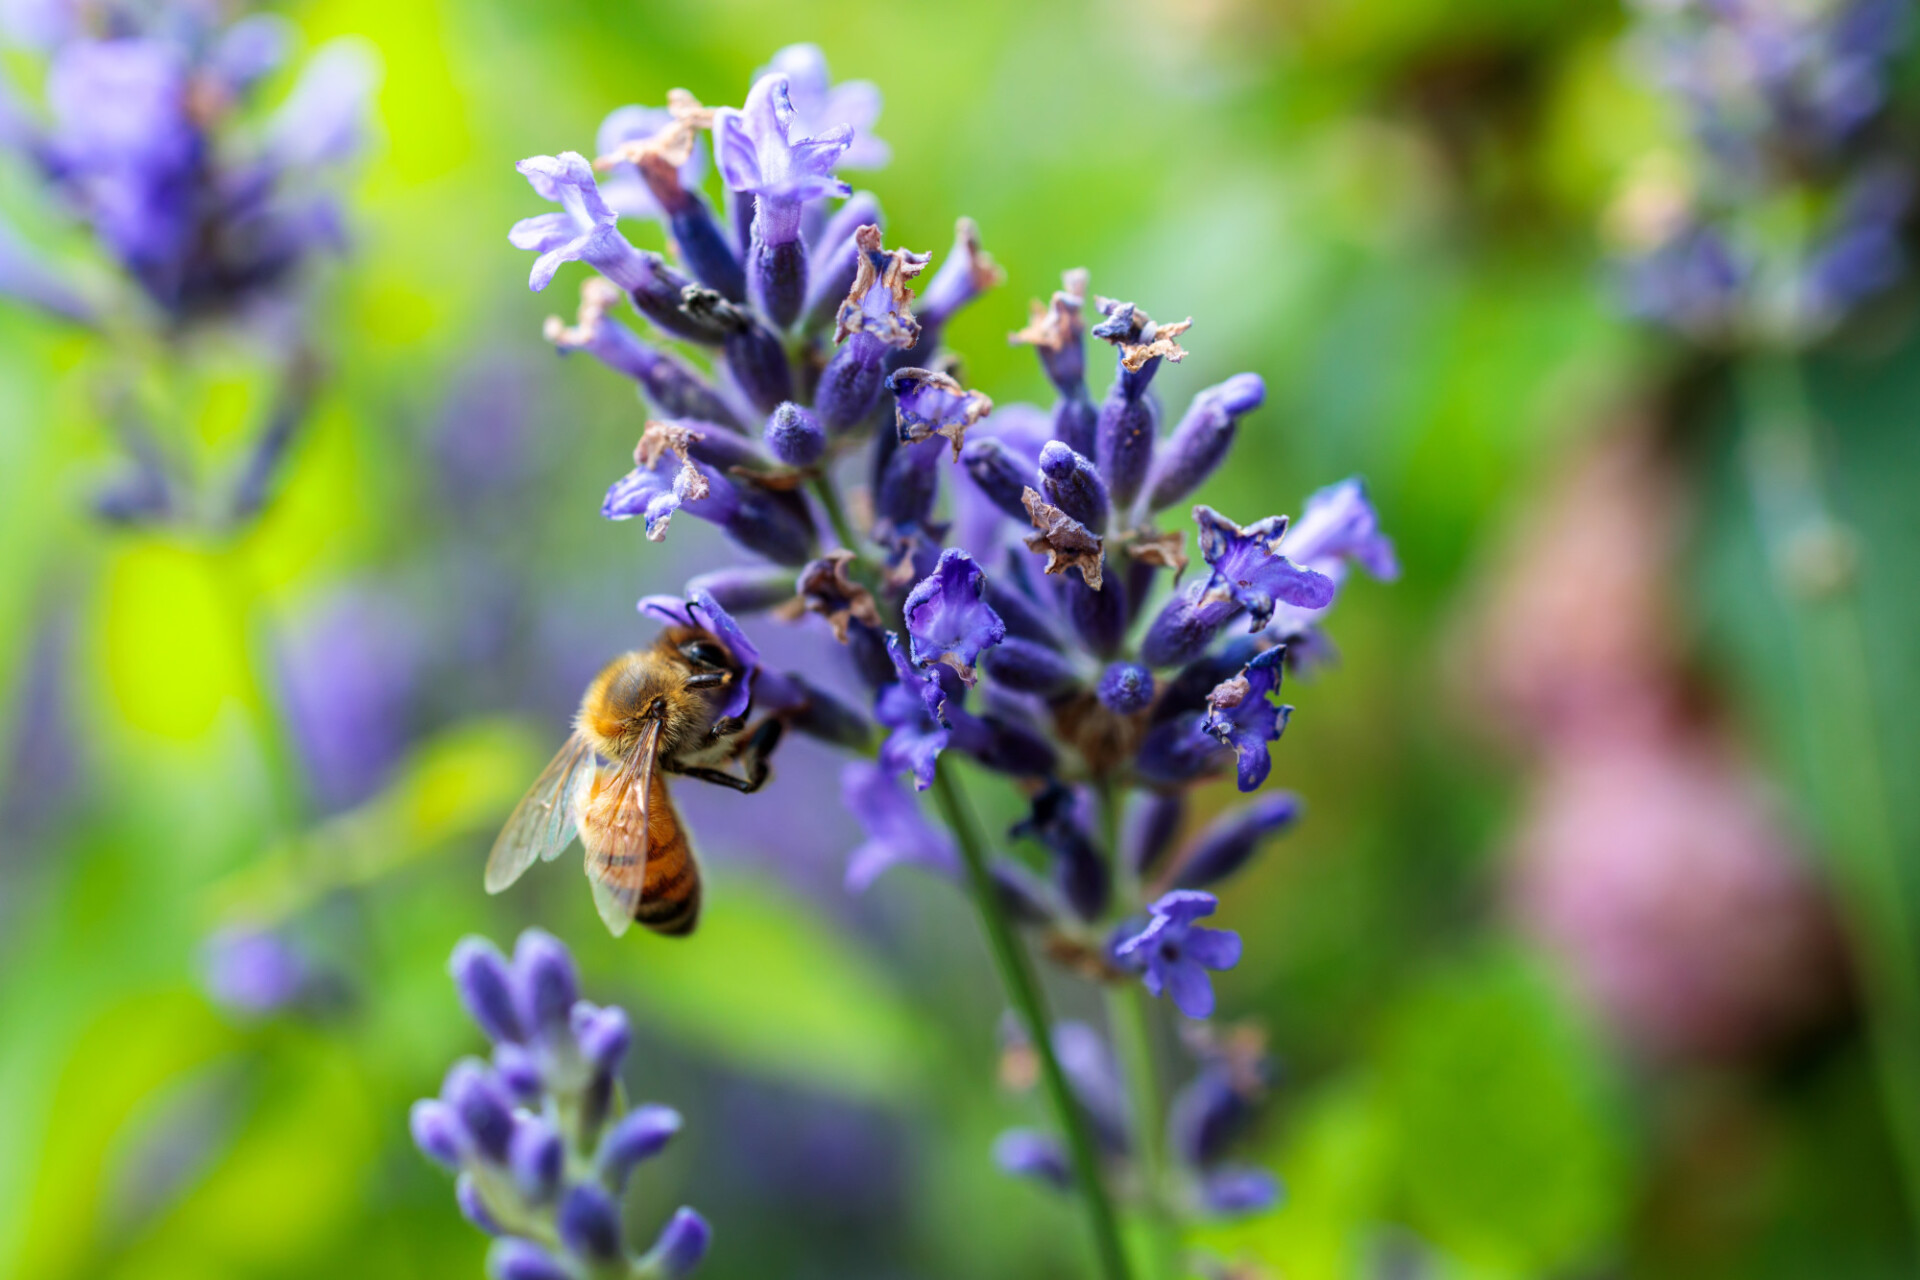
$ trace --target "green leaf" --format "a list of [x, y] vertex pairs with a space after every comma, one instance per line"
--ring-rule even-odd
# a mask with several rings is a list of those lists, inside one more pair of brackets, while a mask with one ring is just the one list
[[1395, 1149], [1394, 1166], [1409, 1222], [1416, 1232], [1467, 1265], [1533, 1275], [1558, 1273], [1592, 1261], [1622, 1223], [1630, 1189], [1630, 1164], [1612, 1102], [1606, 1057], [1539, 972], [1517, 956], [1497, 954], [1462, 965], [1427, 982], [1388, 1016], [1378, 1061], [1383, 1117]]

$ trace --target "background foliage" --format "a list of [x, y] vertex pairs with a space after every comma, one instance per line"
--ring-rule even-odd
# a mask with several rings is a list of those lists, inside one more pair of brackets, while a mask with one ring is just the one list
[[[872, 179], [900, 243], [944, 251], [955, 214], [973, 215], [1009, 282], [959, 319], [948, 340], [996, 400], [1043, 399], [1038, 368], [1004, 339], [1068, 266], [1156, 313], [1197, 317], [1175, 396], [1248, 368], [1271, 392], [1204, 501], [1245, 518], [1363, 473], [1406, 565], [1400, 584], [1352, 586], [1336, 620], [1341, 666], [1304, 687], [1276, 765], [1310, 816], [1256, 867], [1222, 916], [1252, 944], [1221, 990], [1224, 1014], [1264, 1019], [1286, 1075], [1259, 1153], [1289, 1184], [1288, 1204], [1211, 1242], [1291, 1277], [1900, 1276], [1908, 1247], [1859, 1031], [1848, 1021], [1762, 1062], [1655, 1068], [1624, 1053], [1508, 919], [1502, 862], [1527, 768], [1486, 733], [1458, 674], [1483, 580], [1524, 505], [1583, 443], [1669, 383], [1677, 360], [1610, 310], [1595, 226], [1626, 165], [1674, 127], [1622, 63], [1610, 4], [1329, 0], [937, 5], [316, 0], [290, 11], [311, 39], [357, 32], [379, 50], [381, 142], [360, 178], [353, 256], [328, 280], [322, 405], [266, 518], [231, 541], [107, 532], [83, 501], [113, 447], [92, 380], [103, 354], [56, 324], [0, 307], [0, 720], [9, 727], [0, 887], [0, 1273], [25, 1277], [476, 1276], [484, 1247], [405, 1136], [405, 1106], [477, 1039], [450, 997], [443, 962], [454, 938], [542, 923], [577, 944], [593, 998], [627, 1003], [641, 1032], [629, 1085], [688, 1113], [690, 1140], [645, 1171], [640, 1203], [694, 1202], [717, 1224], [712, 1277], [1058, 1277], [1081, 1260], [1071, 1209], [991, 1170], [988, 1141], [1026, 1105], [991, 1091], [999, 999], [973, 928], [945, 888], [902, 875], [851, 901], [839, 885], [851, 833], [826, 758], [794, 742], [762, 795], [685, 795], [713, 883], [697, 938], [608, 940], [572, 874], [541, 875], [497, 901], [478, 891], [485, 846], [602, 660], [647, 635], [631, 604], [724, 555], [691, 520], [662, 548], [594, 514], [642, 421], [628, 389], [600, 368], [551, 356], [538, 325], [569, 298], [529, 295], [504, 229], [535, 207], [514, 159], [589, 144], [605, 110], [682, 84], [709, 102], [737, 101], [771, 49], [814, 39], [839, 73], [879, 81], [895, 163]], [[1847, 515], [1864, 533], [1874, 676], [1890, 724], [1920, 723], [1912, 656], [1916, 357], [1897, 299], [1814, 372]], [[1799, 721], [1715, 374], [1706, 370], [1686, 448], [1697, 492], [1680, 592], [1697, 663], [1730, 700], [1751, 752], [1790, 788], [1804, 763]], [[309, 1008], [264, 1020], [227, 1014], [201, 993], [201, 940], [231, 921], [278, 923], [331, 979]], [[351, 684], [360, 663], [392, 687], [371, 701], [394, 746], [346, 782], [316, 769], [300, 691]], [[264, 392], [243, 361], [213, 361], [183, 394], [205, 466], [229, 466]], [[1894, 777], [1912, 776], [1911, 728], [1886, 742]], [[1905, 796], [1904, 848], [1920, 833], [1920, 804]], [[13, 174], [0, 206], [31, 222]]]

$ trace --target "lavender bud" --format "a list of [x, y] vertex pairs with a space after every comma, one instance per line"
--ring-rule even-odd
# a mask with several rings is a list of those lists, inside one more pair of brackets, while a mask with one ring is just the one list
[[996, 683], [1010, 689], [1050, 698], [1062, 695], [1077, 686], [1079, 675], [1072, 662], [1055, 650], [1033, 641], [1011, 636], [982, 655], [982, 666]]
[[864, 421], [878, 405], [885, 376], [885, 356], [891, 348], [868, 333], [855, 332], [833, 355], [822, 374], [815, 393], [815, 407], [822, 425], [831, 433], [841, 434]]
[[762, 198], [754, 220], [752, 238], [748, 252], [749, 285], [755, 305], [780, 329], [788, 328], [801, 314], [807, 294], [808, 278], [808, 257], [806, 244], [794, 228], [793, 238], [784, 241], [767, 239], [768, 212], [772, 203]]
[[624, 1010], [617, 1007], [598, 1008], [583, 1001], [576, 1004], [572, 1019], [573, 1030], [583, 1057], [600, 1073], [609, 1077], [617, 1076], [631, 1043], [631, 1031], [628, 1018]]
[[639, 1264], [639, 1274], [651, 1280], [681, 1280], [692, 1273], [704, 1259], [711, 1241], [711, 1229], [703, 1217], [691, 1208], [681, 1207], [674, 1215]]
[[1111, 881], [1106, 858], [1095, 845], [1086, 825], [1085, 806], [1076, 792], [1056, 782], [1035, 797], [1028, 817], [1012, 828], [1010, 835], [1034, 838], [1053, 854], [1055, 881], [1069, 905], [1084, 920], [1095, 920], [1104, 910], [1110, 895]]
[[684, 200], [671, 213], [669, 221], [670, 232], [683, 260], [701, 283], [717, 291], [732, 303], [744, 302], [747, 296], [744, 270], [726, 230], [715, 217], [709, 204], [698, 193], [684, 192]]
[[800, 468], [813, 466], [825, 453], [826, 437], [819, 421], [806, 409], [789, 401], [778, 406], [769, 418], [765, 428], [765, 440], [768, 450], [780, 461], [789, 466]]
[[491, 942], [479, 937], [466, 937], [453, 950], [450, 966], [456, 989], [463, 1005], [489, 1038], [497, 1042], [523, 1042], [526, 1038], [526, 1031], [515, 1005], [512, 974], [506, 959]]
[[602, 1140], [596, 1158], [599, 1176], [616, 1190], [624, 1188], [632, 1171], [637, 1165], [659, 1153], [682, 1127], [682, 1119], [678, 1112], [665, 1106], [645, 1105], [634, 1109], [613, 1126]]
[[870, 192], [859, 191], [842, 204], [825, 226], [814, 244], [813, 265], [805, 309], [805, 322], [808, 329], [824, 327], [832, 321], [839, 306], [852, 289], [860, 258], [860, 249], [855, 240], [855, 232], [863, 225], [880, 225], [881, 217], [877, 200]]
[[1175, 870], [1172, 888], [1200, 889], [1218, 883], [1241, 869], [1252, 857], [1265, 837], [1285, 831], [1299, 818], [1300, 804], [1298, 797], [1288, 792], [1265, 797], [1219, 817], [1202, 832]]
[[749, 482], [739, 486], [737, 508], [722, 524], [724, 531], [740, 545], [783, 565], [800, 567], [817, 555], [818, 534], [805, 499], [798, 492], [771, 490]]
[[1219, 611], [1202, 604], [1193, 591], [1176, 594], [1154, 619], [1141, 641], [1140, 655], [1147, 664], [1154, 667], [1181, 665], [1194, 659], [1204, 652], [1226, 619], [1219, 617]]
[[453, 1109], [446, 1103], [436, 1099], [424, 1099], [414, 1102], [409, 1113], [409, 1127], [414, 1142], [425, 1156], [444, 1167], [457, 1170], [462, 1164], [466, 1147], [465, 1131]]
[[987, 768], [1018, 777], [1046, 777], [1054, 773], [1058, 756], [1043, 734], [1023, 722], [991, 714], [975, 720], [980, 732], [963, 743], [957, 735], [954, 741]]
[[875, 499], [877, 515], [897, 526], [919, 525], [931, 516], [938, 493], [939, 465], [948, 447], [944, 439], [930, 438], [922, 442], [901, 444], [887, 461]]
[[561, 1201], [557, 1216], [558, 1235], [569, 1252], [589, 1263], [605, 1265], [619, 1261], [622, 1256], [620, 1216], [617, 1204], [605, 1190], [593, 1184], [583, 1183], [570, 1188]]
[[1157, 458], [1148, 488], [1147, 508], [1156, 512], [1184, 499], [1199, 487], [1226, 457], [1234, 437], [1237, 419], [1263, 404], [1265, 393], [1264, 382], [1257, 374], [1243, 373], [1198, 393]]
[[1022, 570], [1025, 566], [1016, 560], [1007, 572], [989, 579], [986, 600], [1006, 622], [1009, 636], [1025, 639], [1057, 649], [1061, 647], [1061, 639], [1037, 602], [1026, 587]]
[[514, 964], [524, 1004], [524, 1023], [533, 1034], [543, 1039], [553, 1039], [567, 1029], [572, 1008], [578, 997], [578, 978], [571, 955], [557, 938], [539, 929], [529, 929], [522, 932], [515, 945]]
[[1077, 395], [1060, 399], [1053, 410], [1052, 436], [1084, 457], [1093, 457], [1097, 450], [1097, 443], [1099, 411], [1082, 389]]
[[881, 689], [895, 682], [897, 674], [887, 647], [886, 634], [882, 629], [854, 619], [850, 623], [848, 633], [848, 648], [855, 667], [864, 682], [874, 689]]
[[1280, 1199], [1281, 1189], [1278, 1179], [1267, 1170], [1253, 1167], [1233, 1167], [1212, 1172], [1203, 1180], [1200, 1190], [1200, 1200], [1204, 1209], [1213, 1214], [1225, 1216], [1238, 1216], [1261, 1213], [1273, 1208]]
[[529, 1200], [538, 1203], [550, 1199], [557, 1191], [563, 1171], [565, 1153], [560, 1135], [545, 1120], [528, 1117], [517, 1117], [510, 1142], [507, 1163], [516, 1185]]
[[536, 1055], [523, 1045], [507, 1042], [496, 1046], [493, 1053], [494, 1070], [503, 1085], [518, 1101], [529, 1102], [537, 1098], [544, 1088], [544, 1081]]
[[1151, 703], [1155, 688], [1152, 674], [1147, 668], [1136, 663], [1120, 662], [1109, 665], [1097, 685], [1097, 695], [1104, 706], [1120, 715], [1129, 715], [1143, 709]]
[[1095, 427], [1095, 452], [1100, 472], [1107, 482], [1112, 501], [1124, 508], [1130, 507], [1141, 487], [1151, 464], [1157, 421], [1155, 402], [1148, 396], [1130, 400], [1121, 390], [1122, 383], [1117, 381], [1098, 411]]
[[490, 1236], [503, 1236], [505, 1231], [485, 1202], [471, 1173], [462, 1172], [457, 1179], [455, 1189], [457, 1206], [464, 1217], [479, 1230]]
[[795, 574], [788, 568], [758, 566], [730, 566], [690, 578], [685, 586], [689, 595], [701, 590], [711, 595], [722, 608], [733, 614], [758, 613], [786, 603], [795, 595]]
[[776, 335], [758, 322], [750, 319], [731, 330], [723, 341], [723, 350], [728, 367], [741, 389], [760, 412], [769, 414], [782, 402], [791, 398], [793, 390], [791, 371], [783, 345]]
[[977, 438], [968, 441], [961, 452], [961, 461], [979, 490], [1000, 509], [1024, 525], [1029, 519], [1022, 496], [1030, 481], [1029, 473], [1000, 441], [992, 438]]
[[992, 1154], [995, 1164], [1010, 1175], [1032, 1179], [1063, 1191], [1072, 1188], [1072, 1176], [1064, 1150], [1054, 1137], [1031, 1130], [1015, 1129], [1003, 1132], [995, 1140]]
[[[1035, 302], [1030, 305], [1030, 322], [1025, 328], [1010, 335], [1010, 342], [1033, 346], [1048, 377], [1065, 400], [1085, 400], [1084, 379], [1084, 314], [1088, 277], [1084, 268], [1064, 272], [1062, 290], [1056, 292], [1048, 304]], [[1091, 451], [1090, 438], [1085, 447], [1057, 434], [1084, 455]]]
[[570, 1272], [557, 1260], [537, 1245], [519, 1238], [503, 1238], [495, 1242], [488, 1254], [487, 1271], [492, 1280], [575, 1280]]
[[724, 473], [764, 471], [771, 466], [770, 460], [749, 437], [732, 429], [708, 422], [682, 419], [663, 424], [671, 428], [679, 428], [685, 431], [685, 447], [692, 458]]
[[503, 1162], [506, 1158], [513, 1128], [510, 1097], [484, 1065], [476, 1060], [468, 1059], [455, 1064], [444, 1081], [441, 1096], [480, 1153], [496, 1162]]
[[1124, 639], [1127, 623], [1126, 591], [1122, 582], [1109, 576], [1100, 590], [1092, 589], [1080, 577], [1065, 575], [1060, 588], [1065, 599], [1069, 620], [1080, 639], [1097, 656], [1110, 659], [1118, 652]]
[[1200, 1170], [1218, 1162], [1256, 1114], [1255, 1104], [1267, 1086], [1270, 1067], [1263, 1057], [1237, 1064], [1230, 1059], [1218, 1058], [1206, 1062], [1196, 1076], [1174, 1098], [1167, 1113], [1168, 1146], [1189, 1166]]
[[1123, 847], [1129, 865], [1137, 877], [1146, 878], [1156, 871], [1170, 849], [1184, 819], [1185, 797], [1182, 791], [1148, 793], [1132, 806], [1127, 818]]
[[1046, 444], [1041, 451], [1039, 463], [1043, 487], [1049, 501], [1096, 533], [1104, 532], [1109, 514], [1109, 497], [1106, 485], [1092, 463], [1068, 446], [1056, 440]]

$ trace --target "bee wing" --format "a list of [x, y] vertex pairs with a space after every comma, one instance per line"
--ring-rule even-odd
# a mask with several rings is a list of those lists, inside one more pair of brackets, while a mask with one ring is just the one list
[[559, 750], [514, 809], [492, 848], [485, 870], [484, 882], [487, 893], [499, 893], [518, 879], [538, 859], [552, 860], [570, 844], [576, 832], [576, 794], [582, 773], [593, 766], [593, 753], [585, 737], [576, 731]]
[[661, 727], [657, 720], [644, 727], [638, 746], [595, 800], [608, 808], [605, 822], [589, 822], [583, 829], [585, 867], [601, 917], [615, 936], [623, 935], [632, 924], [642, 895], [649, 842], [648, 832], [650, 797]]

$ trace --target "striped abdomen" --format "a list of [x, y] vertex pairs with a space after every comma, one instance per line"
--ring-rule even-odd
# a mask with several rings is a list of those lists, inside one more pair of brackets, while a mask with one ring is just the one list
[[640, 901], [633, 912], [635, 921], [653, 932], [671, 936], [682, 936], [692, 932], [697, 923], [701, 904], [700, 872], [661, 773], [656, 772], [650, 780], [648, 811], [648, 841]]

